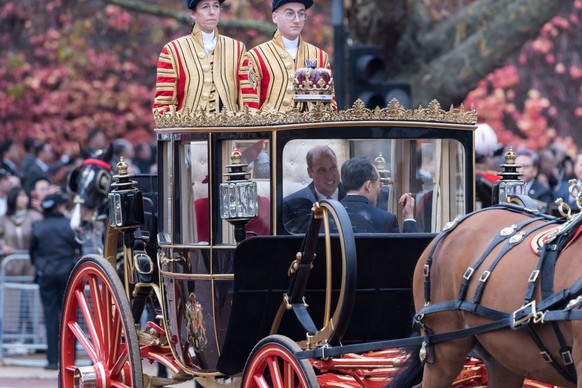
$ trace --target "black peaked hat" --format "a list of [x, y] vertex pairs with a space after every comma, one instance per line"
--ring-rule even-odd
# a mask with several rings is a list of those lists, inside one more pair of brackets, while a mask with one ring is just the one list
[[68, 202], [68, 198], [67, 198], [66, 194], [60, 193], [52, 193], [54, 194], [49, 194], [42, 200], [41, 205], [42, 209], [45, 211], [51, 210], [57, 206]]
[[[203, 0], [186, 0], [188, 10], [189, 9], [195, 10], [196, 6]], [[219, 0], [219, 4], [221, 4], [226, 0]]]
[[281, 6], [285, 4], [294, 2], [296, 3], [300, 3], [304, 5], [306, 9], [310, 8], [313, 4], [313, 0], [273, 0], [272, 3], [272, 10], [273, 12]]

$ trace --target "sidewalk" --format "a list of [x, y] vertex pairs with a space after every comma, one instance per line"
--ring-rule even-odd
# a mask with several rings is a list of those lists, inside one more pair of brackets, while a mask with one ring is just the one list
[[[7, 357], [0, 361], [0, 388], [28, 388], [32, 387], [37, 388], [54, 388], [58, 387], [58, 371], [52, 370], [45, 370], [46, 360], [46, 355], [42, 353], [26, 355], [21, 356]], [[143, 362], [144, 373], [152, 375], [157, 371], [157, 367], [146, 362]], [[173, 388], [191, 388], [195, 385], [193, 381], [190, 381], [170, 386]]]

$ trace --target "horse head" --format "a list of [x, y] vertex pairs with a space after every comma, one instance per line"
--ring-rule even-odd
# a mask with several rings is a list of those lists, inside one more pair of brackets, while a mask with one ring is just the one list
[[110, 146], [106, 151], [91, 158], [86, 159], [80, 166], [70, 172], [68, 179], [68, 188], [74, 195], [74, 208], [71, 217], [71, 226], [74, 230], [78, 230], [82, 222], [88, 220], [94, 220], [100, 214], [105, 212], [110, 187], [112, 179], [112, 171], [110, 163], [113, 155], [113, 147]]

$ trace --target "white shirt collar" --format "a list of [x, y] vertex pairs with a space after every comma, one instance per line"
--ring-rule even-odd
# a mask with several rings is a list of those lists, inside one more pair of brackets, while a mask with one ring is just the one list
[[204, 48], [207, 54], [214, 50], [216, 44], [216, 40], [215, 33], [213, 30], [212, 33], [206, 33], [203, 31], [201, 31], [202, 35], [202, 39]]
[[[321, 193], [315, 188], [314, 188], [318, 198], [318, 200], [328, 199], [329, 198], [325, 195]], [[331, 194], [331, 199], [338, 200], [339, 194], [339, 190], [337, 187], [336, 189], [332, 195]]]
[[281, 36], [285, 50], [294, 58], [295, 60], [298, 52], [299, 41], [299, 37], [293, 40], [290, 40], [282, 36]]

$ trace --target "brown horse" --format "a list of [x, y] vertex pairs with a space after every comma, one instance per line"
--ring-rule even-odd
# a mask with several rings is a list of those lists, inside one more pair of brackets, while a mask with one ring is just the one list
[[422, 387], [449, 387], [459, 374], [468, 355], [476, 355], [485, 361], [489, 387], [523, 387], [525, 377], [554, 385], [582, 388], [582, 380], [575, 377], [582, 373], [582, 320], [580, 299], [582, 276], [582, 237], [578, 238], [582, 223], [582, 217], [574, 216], [569, 220], [540, 215], [512, 205], [485, 209], [461, 219], [437, 236], [421, 257], [415, 269], [413, 288], [416, 312], [415, 322], [425, 341], [420, 353], [424, 361]]

